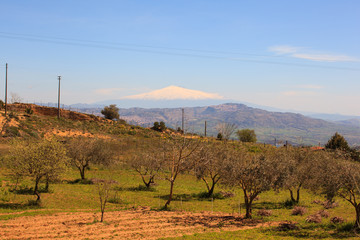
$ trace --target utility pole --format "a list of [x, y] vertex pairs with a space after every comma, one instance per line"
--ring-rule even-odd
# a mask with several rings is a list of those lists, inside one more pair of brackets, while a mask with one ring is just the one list
[[58, 86], [58, 119], [60, 119], [60, 84], [61, 76], [58, 76], [59, 85]]
[[206, 138], [207, 135], [207, 121], [205, 121], [205, 125], [204, 134]]
[[7, 86], [8, 70], [8, 63], [6, 63], [5, 79], [5, 118], [7, 115]]
[[182, 108], [182, 129], [183, 135], [185, 133], [184, 130], [184, 108]]

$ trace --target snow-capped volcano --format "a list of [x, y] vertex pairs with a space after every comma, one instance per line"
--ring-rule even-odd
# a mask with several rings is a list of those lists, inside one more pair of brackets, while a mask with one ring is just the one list
[[193, 90], [180, 87], [176, 86], [169, 86], [164, 88], [141, 94], [128, 96], [122, 98], [120, 99], [139, 100], [210, 100], [208, 99], [216, 100], [223, 99], [225, 98], [220, 95], [215, 93], [208, 93], [196, 90]]

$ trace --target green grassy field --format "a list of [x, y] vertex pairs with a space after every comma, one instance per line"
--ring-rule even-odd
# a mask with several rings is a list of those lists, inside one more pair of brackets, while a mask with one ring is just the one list
[[[313, 200], [324, 200], [319, 196], [303, 189], [300, 204], [308, 209], [304, 216], [291, 216], [291, 207], [287, 207], [285, 203], [289, 197], [287, 191], [274, 192], [270, 191], [260, 194], [260, 198], [254, 203], [253, 209], [254, 217], [266, 221], [288, 221], [297, 222], [300, 228], [299, 230], [280, 232], [273, 229], [256, 229], [233, 232], [226, 232], [198, 234], [192, 237], [185, 237], [185, 239], [268, 239], [307, 239], [322, 238], [326, 239], [356, 237], [351, 231], [347, 230], [354, 220], [354, 211], [351, 205], [341, 199], [336, 199], [340, 206], [328, 210], [330, 217], [339, 216], [345, 219], [346, 223], [336, 226], [330, 223], [329, 218], [323, 218], [322, 224], [311, 224], [304, 222], [307, 216], [315, 213], [324, 208], [320, 205], [313, 203]], [[0, 172], [0, 179], [3, 185], [0, 195], [0, 219], [8, 219], [23, 216], [42, 214], [49, 214], [57, 212], [70, 212], [83, 211], [100, 212], [96, 186], [89, 184], [74, 184], [70, 182], [78, 178], [80, 174], [73, 169], [68, 171], [63, 177], [61, 182], [50, 184], [50, 193], [42, 193], [42, 201], [40, 206], [28, 204], [37, 198], [27, 190], [32, 187], [32, 182], [26, 179], [18, 183], [18, 192], [12, 190], [15, 183], [7, 174], [7, 170], [2, 168]], [[116, 169], [110, 170], [94, 168], [87, 173], [88, 179], [95, 178], [112, 178], [118, 182], [113, 188], [110, 197], [111, 201], [116, 203], [108, 203], [107, 211], [126, 209], [138, 206], [149, 206], [155, 210], [161, 209], [165, 203], [169, 187], [168, 182], [160, 175], [156, 180], [156, 185], [149, 191], [145, 191], [142, 187], [140, 178], [133, 170]], [[233, 197], [218, 199], [207, 199], [200, 196], [205, 189], [205, 185], [190, 174], [182, 174], [177, 181], [175, 187], [175, 198], [171, 205], [169, 210], [199, 212], [205, 211], [222, 212], [231, 214], [244, 213], [243, 196], [239, 189], [229, 189], [219, 186], [215, 192], [225, 191], [234, 193]], [[272, 217], [260, 217], [255, 214], [260, 209], [272, 209]]]
[[[118, 164], [108, 169], [98, 166], [92, 166], [86, 173], [87, 179], [114, 179], [117, 183], [113, 185], [106, 211], [116, 211], [141, 206], [147, 206], [154, 210], [161, 210], [167, 199], [169, 192], [169, 182], [165, 180], [165, 173], [158, 175], [155, 180], [156, 184], [149, 190], [144, 189], [140, 176], [133, 170], [127, 169], [123, 164], [123, 160], [135, 153], [137, 144], [142, 144], [146, 141], [161, 137], [162, 133], [121, 123], [105, 122], [85, 122], [62, 119], [58, 120], [54, 117], [38, 116], [25, 117], [16, 127], [9, 128], [0, 143], [0, 153], [2, 157], [6, 155], [10, 147], [11, 138], [42, 138], [47, 132], [64, 133], [77, 131], [74, 136], [70, 135], [65, 137], [72, 137], [87, 133], [112, 139], [112, 146], [118, 153]], [[253, 217], [264, 221], [273, 222], [289, 221], [298, 223], [299, 229], [287, 231], [279, 231], [274, 228], [252, 229], [230, 232], [219, 232], [199, 234], [177, 238], [192, 239], [331, 239], [342, 238], [355, 239], [359, 237], [350, 229], [355, 219], [355, 209], [347, 202], [339, 198], [335, 198], [339, 206], [331, 209], [326, 209], [331, 217], [322, 219], [322, 223], [318, 224], [305, 223], [306, 217], [323, 209], [322, 205], [313, 203], [314, 200], [324, 201], [324, 198], [309, 191], [302, 190], [299, 205], [305, 207], [308, 211], [302, 216], [291, 215], [292, 207], [285, 203], [289, 198], [288, 191], [283, 190], [278, 192], [272, 191], [261, 193], [258, 200], [253, 205]], [[100, 212], [99, 199], [96, 186], [92, 184], [81, 184], [74, 181], [81, 176], [76, 169], [69, 168], [59, 181], [50, 185], [50, 191], [41, 193], [42, 200], [40, 205], [35, 203], [36, 196], [30, 191], [34, 184], [31, 180], [26, 178], [16, 182], [0, 159], [0, 221], [24, 216], [45, 215], [60, 212]], [[197, 180], [190, 172], [179, 175], [175, 183], [174, 198], [170, 206], [170, 210], [177, 211], [200, 212], [219, 212], [237, 215], [235, 214], [245, 214], [243, 192], [238, 189], [231, 189], [218, 185], [215, 190], [215, 196], [220, 196], [220, 192], [231, 192], [233, 197], [209, 199], [202, 197], [206, 189], [205, 184]], [[331, 224], [329, 219], [334, 216], [345, 218], [345, 223], [337, 225]], [[263, 209], [270, 209], [273, 213], [268, 217], [257, 216], [257, 211]], [[44, 182], [40, 187], [44, 188]]]

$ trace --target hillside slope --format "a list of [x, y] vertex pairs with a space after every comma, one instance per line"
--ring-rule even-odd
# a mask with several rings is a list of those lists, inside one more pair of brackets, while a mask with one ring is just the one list
[[[94, 115], [81, 113], [67, 110], [61, 110], [61, 117], [59, 120], [57, 117], [58, 112], [57, 108], [40, 106], [32, 104], [8, 104], [8, 113], [5, 118], [4, 109], [0, 110], [0, 139], [4, 141], [15, 137], [26, 138], [35, 138], [56, 136], [63, 137], [75, 137], [79, 136], [88, 137], [93, 137], [107, 139], [120, 138], [125, 135], [140, 137], [149, 137], [160, 136], [160, 133], [148, 129], [127, 124], [123, 121], [112, 121]], [[33, 112], [26, 111], [26, 109], [31, 109]]]

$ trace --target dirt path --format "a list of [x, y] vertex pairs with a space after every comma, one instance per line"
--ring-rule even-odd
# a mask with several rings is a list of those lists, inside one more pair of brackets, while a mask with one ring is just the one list
[[51, 239], [55, 238], [72, 239], [156, 239], [162, 237], [173, 237], [187, 235], [204, 232], [213, 232], [222, 230], [227, 231], [232, 231], [267, 226], [277, 225], [279, 223], [263, 223], [253, 220], [246, 220], [219, 213], [200, 213], [157, 211], [151, 211], [147, 208], [140, 208], [133, 210], [117, 211], [105, 213], [105, 223], [96, 222], [98, 221], [100, 214], [82, 212], [74, 213], [58, 213], [51, 215], [33, 216], [21, 217], [9, 220], [0, 221], [0, 239]]

